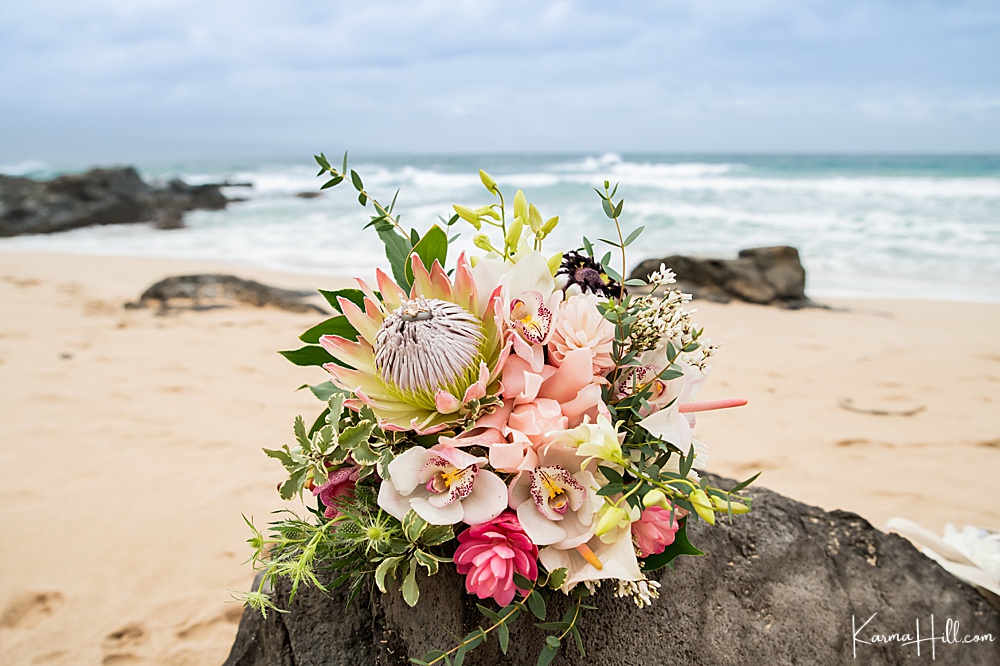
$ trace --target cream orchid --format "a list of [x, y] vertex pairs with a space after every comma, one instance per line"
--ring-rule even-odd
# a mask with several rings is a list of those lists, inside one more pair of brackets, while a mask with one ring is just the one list
[[378, 505], [388, 513], [401, 520], [411, 509], [430, 524], [447, 525], [462, 522], [473, 525], [487, 522], [497, 517], [507, 506], [507, 487], [496, 474], [480, 468], [488, 463], [487, 458], [473, 456], [458, 448], [437, 446], [430, 449], [414, 446], [393, 459], [388, 465], [389, 479], [381, 483], [378, 499]]

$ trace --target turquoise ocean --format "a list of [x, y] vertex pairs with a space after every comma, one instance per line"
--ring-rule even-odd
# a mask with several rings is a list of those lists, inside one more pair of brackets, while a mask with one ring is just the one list
[[[397, 208], [404, 225], [423, 229], [451, 212], [452, 202], [477, 207], [491, 202], [477, 175], [480, 167], [491, 173], [511, 199], [519, 187], [547, 218], [559, 214], [561, 223], [545, 247], [548, 251], [579, 246], [581, 236], [608, 237], [614, 232], [593, 189], [607, 180], [620, 184], [618, 194], [625, 200], [622, 220], [626, 229], [645, 226], [644, 234], [628, 251], [630, 268], [641, 260], [674, 254], [731, 257], [741, 248], [779, 244], [797, 246], [808, 273], [807, 293], [815, 297], [897, 297], [1000, 302], [1000, 156], [704, 155], [597, 153], [570, 155], [353, 156], [349, 165], [360, 173], [368, 190], [386, 204], [399, 189]], [[179, 177], [191, 183], [223, 182], [251, 184], [226, 188], [228, 196], [246, 198], [223, 211], [198, 211], [188, 215], [186, 229], [163, 231], [143, 225], [96, 227], [50, 235], [0, 239], [0, 249], [225, 260], [314, 274], [367, 274], [386, 261], [374, 232], [362, 229], [368, 218], [347, 183], [308, 200], [294, 195], [317, 190], [322, 182], [309, 155], [296, 160], [245, 160], [136, 165], [145, 179], [160, 180]], [[0, 172], [44, 178], [66, 171], [40, 162], [0, 166]], [[471, 228], [463, 223], [455, 227], [467, 247], [471, 245]]]

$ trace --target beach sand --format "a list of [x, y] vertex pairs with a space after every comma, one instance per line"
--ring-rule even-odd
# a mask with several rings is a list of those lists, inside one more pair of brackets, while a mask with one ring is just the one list
[[[158, 316], [151, 311], [122, 308], [159, 277], [196, 272], [228, 272], [288, 288], [338, 287], [345, 279], [273, 273], [245, 267], [182, 261], [2, 252], [0, 258], [0, 516], [5, 533], [0, 552], [0, 650], [5, 664], [213, 664], [226, 659], [242, 609], [230, 596], [251, 584], [243, 513], [265, 524], [269, 512], [286, 506], [274, 490], [284, 471], [259, 450], [289, 442], [294, 415], [315, 416], [321, 405], [298, 385], [325, 380], [321, 369], [294, 367], [274, 351], [298, 347], [297, 335], [320, 318], [316, 315], [246, 307]], [[832, 303], [849, 311], [790, 311], [740, 304], [696, 303], [708, 337], [722, 346], [700, 398], [747, 397], [749, 407], [699, 416], [698, 436], [710, 445], [710, 470], [739, 479], [762, 470], [759, 484], [823, 508], [856, 511], [879, 527], [891, 516], [904, 516], [939, 532], [947, 522], [1000, 528], [1000, 508], [993, 491], [1000, 472], [1000, 304], [864, 301]]]

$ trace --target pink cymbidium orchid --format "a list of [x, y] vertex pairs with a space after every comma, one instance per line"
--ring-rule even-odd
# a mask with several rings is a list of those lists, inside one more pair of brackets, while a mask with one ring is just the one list
[[513, 353], [527, 361], [534, 372], [540, 372], [544, 363], [544, 345], [548, 342], [553, 330], [554, 318], [563, 295], [561, 291], [555, 290], [555, 283], [545, 258], [538, 252], [531, 252], [516, 262], [501, 279], [500, 308], [508, 329], [508, 339], [512, 346]]
[[414, 446], [393, 459], [388, 465], [389, 479], [382, 482], [378, 498], [378, 506], [401, 521], [411, 509], [430, 524], [447, 525], [463, 522], [474, 526], [494, 519], [507, 507], [507, 487], [497, 475], [481, 468], [488, 463], [487, 458], [473, 456], [458, 448], [438, 445], [430, 449]]

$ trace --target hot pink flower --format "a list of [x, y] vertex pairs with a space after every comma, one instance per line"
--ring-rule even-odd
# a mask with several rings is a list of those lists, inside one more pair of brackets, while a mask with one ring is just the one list
[[469, 593], [477, 595], [480, 599], [493, 598], [501, 607], [510, 604], [518, 590], [513, 580], [514, 572], [518, 573], [533, 581], [538, 576], [537, 563], [538, 550], [525, 533], [513, 512], [506, 511], [490, 522], [471, 527], [458, 535], [459, 545], [455, 552], [454, 559], [458, 573], [466, 575], [466, 588]]
[[674, 519], [671, 521], [671, 510], [658, 506], [652, 506], [644, 510], [639, 520], [632, 523], [632, 535], [641, 559], [656, 554], [662, 553], [668, 545], [672, 544], [679, 526], [676, 519], [679, 515], [678, 510], [674, 511]]
[[326, 507], [323, 515], [327, 518], [334, 518], [340, 513], [337, 503], [338, 498], [354, 498], [354, 492], [361, 468], [357, 466], [349, 466], [330, 472], [326, 483], [313, 489], [314, 496], [319, 496], [320, 502]]

